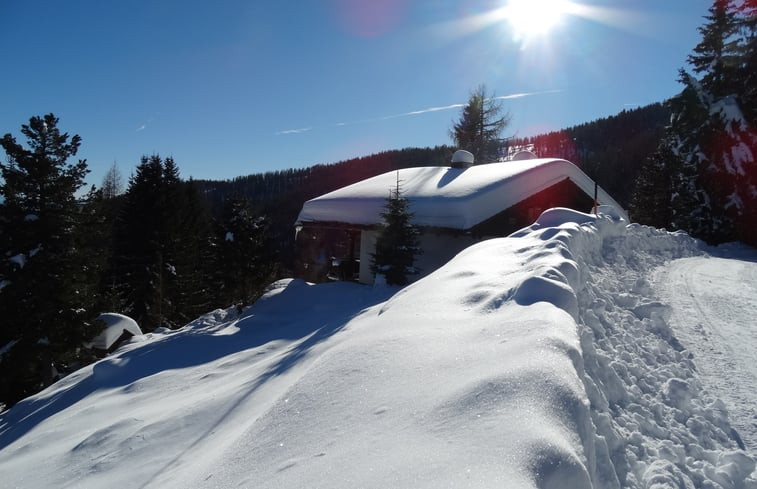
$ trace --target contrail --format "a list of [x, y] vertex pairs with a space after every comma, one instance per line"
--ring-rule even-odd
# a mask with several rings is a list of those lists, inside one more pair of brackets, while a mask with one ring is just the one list
[[300, 134], [306, 132], [307, 132], [313, 129], [312, 127], [309, 127], [305, 128], [294, 129], [279, 131], [275, 133], [276, 135], [295, 134]]
[[[454, 104], [427, 108], [397, 114], [346, 122], [341, 122], [326, 126], [320, 126], [321, 128], [326, 127], [338, 127], [376, 122], [398, 118], [418, 115], [461, 108], [465, 107], [468, 103], [458, 103]], [[559, 93], [563, 91], [562, 89], [556, 89], [547, 91], [531, 92], [525, 92], [493, 97], [489, 100], [509, 100], [544, 94]], [[306, 127], [308, 128], [291, 129], [287, 130], [277, 131], [275, 135], [301, 134], [319, 128], [317, 127]]]

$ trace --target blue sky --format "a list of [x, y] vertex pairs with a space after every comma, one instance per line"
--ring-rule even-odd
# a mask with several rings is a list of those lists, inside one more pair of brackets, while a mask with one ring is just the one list
[[[185, 177], [220, 179], [278, 169], [308, 167], [392, 149], [450, 144], [449, 130], [473, 88], [483, 83], [513, 116], [505, 135], [525, 136], [556, 130], [666, 99], [681, 90], [676, 75], [700, 37], [697, 30], [712, 3], [708, 0], [578, 0], [560, 5], [566, 10], [545, 33], [523, 22], [515, 29], [508, 0], [346, 0], [252, 1], [135, 0], [128, 2], [93, 0], [53, 1], [4, 0], [0, 5], [0, 43], [4, 48], [4, 69], [0, 81], [0, 133], [10, 132], [22, 140], [19, 129], [31, 116], [54, 112], [63, 130], [83, 137], [78, 157], [86, 158], [92, 171], [87, 182], [99, 184], [105, 171], [115, 162], [126, 178], [143, 155], [173, 156]], [[553, 7], [543, 6], [545, 24]]]

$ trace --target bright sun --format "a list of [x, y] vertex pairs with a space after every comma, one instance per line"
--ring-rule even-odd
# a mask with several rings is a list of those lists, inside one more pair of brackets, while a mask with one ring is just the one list
[[569, 0], [509, 0], [501, 12], [504, 18], [511, 24], [516, 38], [523, 39], [546, 34], [559, 23], [563, 16], [568, 10], [570, 4]]

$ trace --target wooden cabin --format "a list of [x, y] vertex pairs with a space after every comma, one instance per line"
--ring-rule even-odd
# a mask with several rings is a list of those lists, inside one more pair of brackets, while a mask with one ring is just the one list
[[565, 207], [589, 213], [594, 205], [595, 189], [598, 204], [613, 206], [627, 219], [618, 203], [576, 166], [567, 160], [520, 155], [513, 160], [473, 166], [469, 152], [461, 158], [458, 151], [451, 167], [424, 167], [400, 169], [370, 178], [305, 202], [295, 224], [299, 254], [297, 274], [308, 281], [353, 280], [368, 284], [373, 283], [374, 277], [370, 269], [375, 240], [382, 221], [381, 214], [389, 196], [399, 185], [400, 195], [408, 200], [413, 223], [422, 230], [420, 240], [423, 253], [416, 258], [416, 265], [423, 276], [435, 270], [468, 246], [485, 239], [505, 236], [534, 222], [544, 210], [555, 207]]

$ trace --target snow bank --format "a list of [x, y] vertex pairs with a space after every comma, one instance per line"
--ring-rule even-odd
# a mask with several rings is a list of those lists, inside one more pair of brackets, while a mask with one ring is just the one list
[[[607, 459], [608, 465], [597, 466], [604, 478], [600, 487], [671, 487], [675, 488], [712, 487], [756, 487], [751, 475], [755, 468], [754, 460], [741, 450], [739, 437], [730, 426], [724, 404], [703, 389], [691, 355], [673, 334], [669, 321], [671, 312], [668, 306], [658, 301], [647, 279], [657, 267], [672, 259], [703, 254], [699, 243], [682, 233], [671, 234], [639, 225], [617, 226], [617, 217], [603, 216], [590, 223], [582, 215], [566, 210], [549, 210], [533, 226], [519, 234], [544, 233], [551, 239], [565, 242], [581, 273], [581, 280], [574, 284], [579, 312], [578, 321], [584, 370], [583, 380], [590, 403], [597, 460]], [[561, 233], [549, 226], [559, 221], [581, 223], [580, 230], [573, 224], [563, 224]]]
[[230, 311], [214, 311], [177, 332], [149, 335], [23, 402], [0, 417], [0, 470], [9, 487], [159, 487], [163, 488], [298, 487], [350, 488], [359, 487], [658, 488], [755, 488], [753, 458], [739, 448], [721, 402], [701, 388], [691, 356], [671, 332], [668, 307], [657, 299], [646, 277], [653, 268], [673, 258], [701, 254], [698, 243], [687, 236], [631, 225], [610, 211], [597, 217], [562, 208], [545, 212], [534, 225], [506, 238], [486, 241], [465, 250], [439, 270], [402, 290], [343, 283], [312, 285], [296, 280], [282, 281], [239, 317]]

